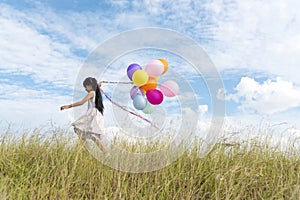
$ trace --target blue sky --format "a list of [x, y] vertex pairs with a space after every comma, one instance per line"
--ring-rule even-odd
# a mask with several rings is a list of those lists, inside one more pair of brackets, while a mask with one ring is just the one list
[[[144, 27], [158, 27], [171, 29], [193, 39], [204, 49], [215, 65], [221, 75], [225, 88], [226, 114], [232, 123], [256, 123], [267, 118], [271, 124], [286, 122], [292, 127], [300, 128], [298, 120], [300, 116], [300, 67], [300, 15], [298, 11], [300, 2], [292, 0], [282, 1], [278, 0], [270, 1], [236, 1], [232, 0], [224, 1], [213, 0], [209, 1], [198, 1], [184, 0], [178, 1], [156, 0], [131, 0], [113, 0], [70, 1], [0, 0], [0, 87], [1, 128], [10, 123], [16, 126], [30, 128], [51, 123], [66, 127], [74, 119], [72, 111], [61, 112], [58, 107], [72, 102], [74, 85], [79, 70], [90, 53], [99, 45], [106, 40], [124, 31]], [[203, 87], [198, 89], [202, 98], [199, 102], [204, 116], [210, 114], [211, 108], [209, 96]]]

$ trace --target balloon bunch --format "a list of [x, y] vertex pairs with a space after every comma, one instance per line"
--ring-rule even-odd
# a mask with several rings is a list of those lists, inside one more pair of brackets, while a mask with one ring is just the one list
[[142, 110], [146, 114], [151, 114], [154, 110], [153, 105], [158, 105], [163, 102], [164, 96], [169, 97], [173, 97], [177, 95], [179, 91], [179, 87], [178, 87], [177, 83], [171, 80], [165, 82], [160, 85], [158, 90], [158, 81], [159, 77], [167, 72], [168, 68], [168, 62], [164, 59], [160, 58], [160, 59], [150, 61], [143, 70], [139, 64], [134, 63], [129, 65], [127, 69], [127, 75], [130, 80], [133, 81], [134, 85], [130, 91], [130, 95], [133, 102], [134, 107], [138, 110]]

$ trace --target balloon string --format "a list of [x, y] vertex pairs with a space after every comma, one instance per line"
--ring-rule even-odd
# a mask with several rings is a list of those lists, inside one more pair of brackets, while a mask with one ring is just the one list
[[131, 114], [136, 116], [149, 123], [150, 125], [159, 130], [160, 129], [156, 126], [149, 120], [140, 115], [128, 110], [119, 104], [113, 101], [100, 87], [100, 90], [110, 102], [123, 110], [129, 112]]
[[[133, 82], [124, 82], [110, 81], [100, 81], [103, 83], [116, 84], [133, 84]], [[160, 84], [159, 84], [156, 86], [160, 86]]]
[[117, 84], [133, 84], [133, 82], [124, 82], [110, 81], [102, 81], [102, 83], [106, 83]]

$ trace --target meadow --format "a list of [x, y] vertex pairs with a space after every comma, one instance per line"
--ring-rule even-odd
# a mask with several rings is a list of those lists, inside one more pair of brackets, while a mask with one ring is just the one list
[[11, 133], [3, 133], [0, 139], [0, 199], [300, 199], [300, 153], [294, 146], [296, 141], [291, 141], [289, 147], [286, 151], [281, 151], [268, 145], [264, 140], [252, 140], [236, 142], [230, 142], [223, 140], [217, 143], [209, 153], [204, 156], [199, 156], [199, 146], [194, 143], [191, 152], [187, 152], [174, 163], [159, 170], [145, 173], [128, 173], [116, 170], [104, 165], [89, 154], [80, 140], [75, 140], [72, 144], [64, 130], [59, 129], [52, 132], [50, 138], [45, 138], [38, 130], [29, 136], [25, 134], [21, 137], [13, 138]]

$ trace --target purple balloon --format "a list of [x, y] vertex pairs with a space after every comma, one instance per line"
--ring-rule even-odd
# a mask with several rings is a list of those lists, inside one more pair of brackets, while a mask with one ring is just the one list
[[142, 67], [140, 65], [133, 63], [134, 64], [130, 64], [127, 69], [127, 74], [129, 79], [132, 80], [132, 77], [135, 71], [138, 70], [142, 70]]
[[130, 93], [131, 99], [135, 99], [133, 98], [138, 94], [142, 94], [140, 95], [144, 96], [144, 93], [142, 89], [140, 88], [138, 87], [140, 86], [133, 86], [131, 89]]
[[161, 91], [156, 89], [152, 89], [154, 90], [148, 90], [146, 93], [147, 98], [149, 102], [150, 103], [154, 105], [156, 105], [160, 104], [163, 100], [163, 95]]

